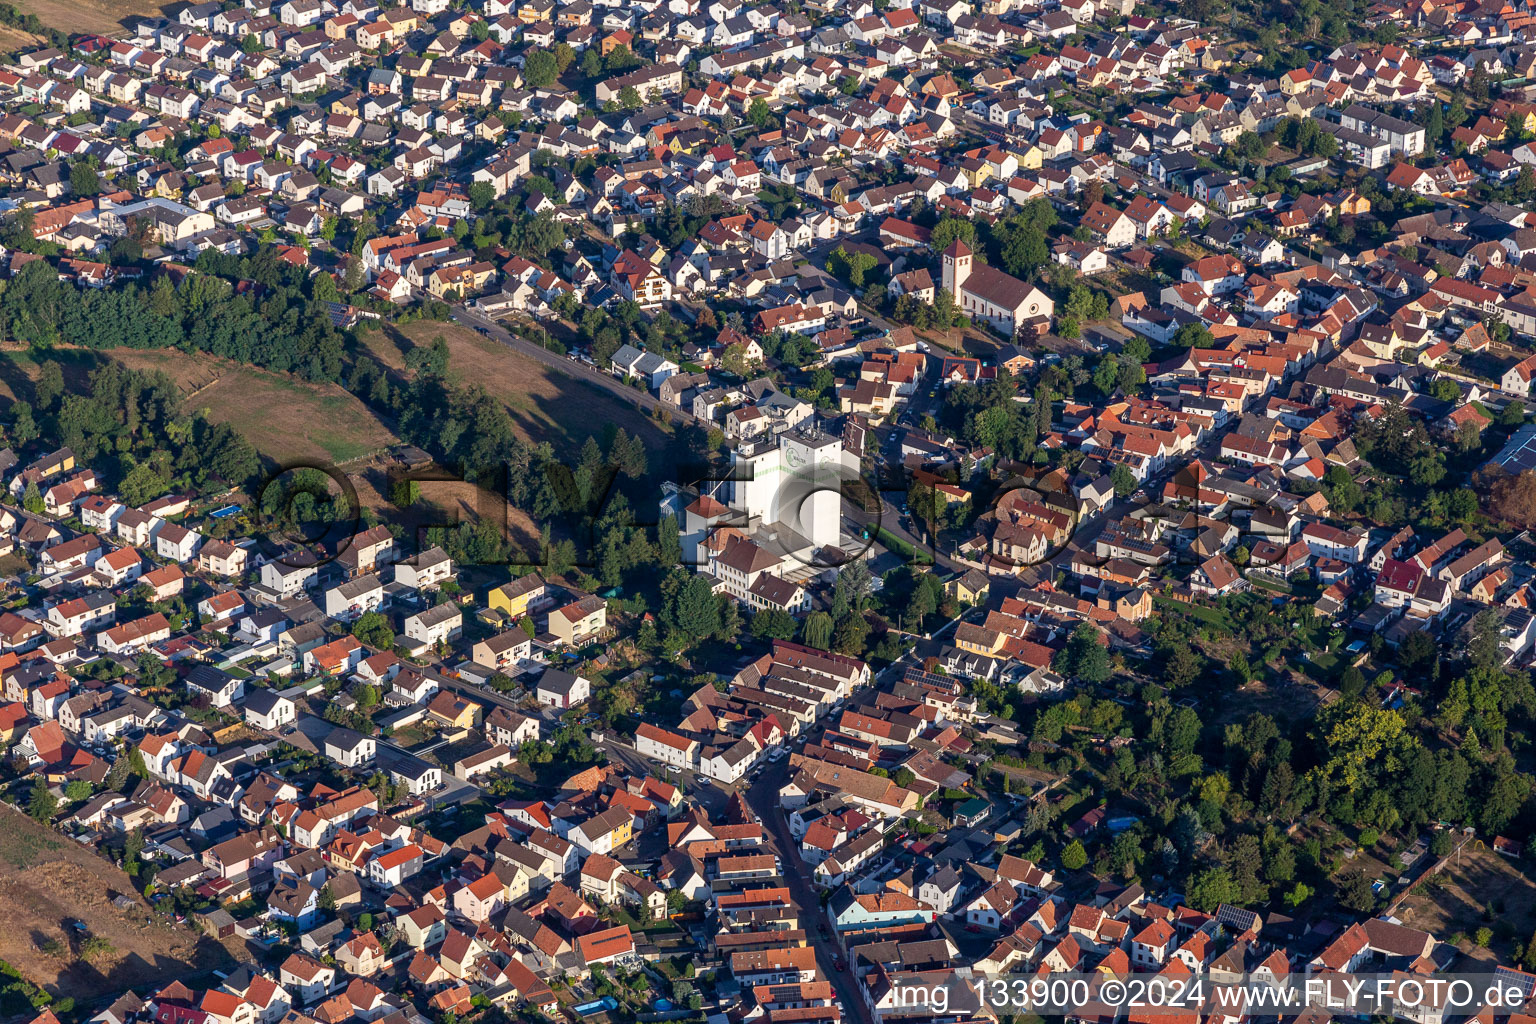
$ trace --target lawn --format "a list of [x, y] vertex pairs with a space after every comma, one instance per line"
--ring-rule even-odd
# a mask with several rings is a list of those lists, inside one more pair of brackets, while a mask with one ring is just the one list
[[1247, 578], [1252, 585], [1256, 588], [1272, 592], [1279, 595], [1291, 595], [1293, 592], [1289, 584], [1282, 580], [1275, 579], [1262, 574], [1251, 574]]
[[548, 442], [559, 452], [574, 457], [586, 439], [610, 423], [640, 437], [653, 452], [665, 446], [669, 436], [663, 427], [637, 410], [621, 403], [573, 374], [549, 367], [459, 324], [421, 321], [407, 325], [359, 332], [359, 342], [384, 365], [398, 372], [403, 371], [405, 356], [415, 344], [429, 345], [440, 335], [449, 346], [449, 374], [464, 383], [473, 383], [504, 402], [520, 435], [533, 443]]
[[1309, 655], [1310, 664], [1318, 671], [1314, 673], [1308, 673], [1319, 679], [1329, 679], [1340, 665], [1340, 658], [1336, 653], [1327, 651], [1318, 651]]
[[1160, 610], [1186, 614], [1218, 628], [1229, 631], [1233, 629], [1233, 624], [1229, 616], [1221, 609], [1197, 602], [1189, 603], [1162, 597], [1154, 597], [1154, 604]]
[[603, 914], [616, 924], [622, 924], [634, 931], [640, 931], [651, 933], [677, 931], [677, 925], [672, 920], [665, 918], [658, 920], [647, 917], [642, 919], [638, 917], [627, 907], [615, 904], [603, 907]]
[[876, 537], [887, 549], [904, 558], [911, 564], [919, 564], [930, 565], [934, 562], [931, 552], [924, 550], [920, 550], [910, 543], [892, 533], [888, 529], [881, 527], [876, 530]]
[[425, 728], [421, 722], [394, 730], [391, 738], [393, 743], [400, 748], [408, 750], [435, 739], [436, 731]]

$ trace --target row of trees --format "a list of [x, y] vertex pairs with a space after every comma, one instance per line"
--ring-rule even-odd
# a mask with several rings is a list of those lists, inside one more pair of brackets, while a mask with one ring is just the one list
[[266, 247], [251, 257], [230, 257], [209, 249], [200, 254], [195, 272], [185, 275], [177, 286], [167, 274], [158, 274], [148, 289], [132, 283], [116, 288], [83, 291], [59, 280], [52, 266], [41, 260], [26, 264], [0, 295], [0, 331], [41, 348], [60, 342], [95, 349], [123, 347], [149, 349], [180, 347], [195, 349], [275, 371], [295, 373], [311, 381], [338, 381], [343, 363], [345, 339], [329, 318], [326, 308], [309, 297], [304, 270], [278, 260], [273, 249]]

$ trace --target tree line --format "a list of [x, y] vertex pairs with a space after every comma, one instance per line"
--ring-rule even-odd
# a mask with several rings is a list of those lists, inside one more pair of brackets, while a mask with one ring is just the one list
[[106, 289], [82, 290], [62, 281], [45, 259], [27, 263], [0, 295], [0, 331], [40, 349], [61, 343], [95, 349], [123, 347], [146, 349], [178, 348], [202, 351], [277, 372], [293, 373], [313, 382], [339, 382], [347, 338], [330, 320], [328, 306], [311, 296], [313, 287], [304, 270], [279, 260], [271, 247], [265, 247], [253, 256], [234, 257], [204, 249], [192, 270], [175, 283], [167, 272], [158, 273], [147, 287], [133, 281]]

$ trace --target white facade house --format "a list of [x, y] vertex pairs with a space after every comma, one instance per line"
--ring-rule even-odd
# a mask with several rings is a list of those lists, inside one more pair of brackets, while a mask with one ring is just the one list
[[463, 614], [458, 605], [452, 602], [445, 603], [408, 616], [405, 621], [404, 634], [412, 639], [431, 645], [451, 642], [462, 634]]
[[243, 709], [246, 722], [254, 727], [270, 731], [275, 731], [294, 722], [296, 715], [296, 707], [293, 701], [270, 689], [253, 688], [246, 694]]
[[343, 622], [352, 622], [369, 612], [378, 610], [383, 605], [384, 591], [382, 583], [377, 575], [370, 574], [346, 581], [326, 591], [324, 597], [324, 611], [329, 616]]
[[693, 767], [697, 759], [700, 745], [698, 741], [642, 722], [636, 729], [635, 748], [639, 754], [679, 768], [688, 769]]
[[327, 736], [324, 743], [325, 756], [346, 767], [355, 767], [373, 762], [376, 755], [376, 742], [372, 737], [364, 736], [356, 731], [345, 727], [338, 727]]

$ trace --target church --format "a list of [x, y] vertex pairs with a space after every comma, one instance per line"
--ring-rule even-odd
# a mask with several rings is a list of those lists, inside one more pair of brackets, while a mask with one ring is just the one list
[[942, 252], [942, 286], [952, 294], [958, 310], [975, 320], [984, 320], [1012, 337], [1023, 323], [1038, 322], [1042, 331], [1048, 330], [1054, 310], [1053, 300], [1038, 288], [985, 264], [973, 265], [973, 251], [958, 239]]

